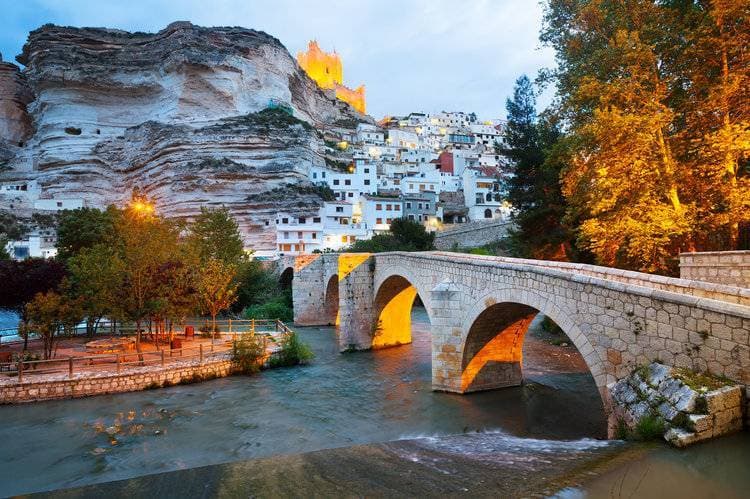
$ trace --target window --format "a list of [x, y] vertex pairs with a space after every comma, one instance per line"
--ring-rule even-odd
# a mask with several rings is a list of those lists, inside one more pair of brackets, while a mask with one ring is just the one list
[[[412, 205], [411, 202], [406, 202], [406, 209], [411, 209]], [[412, 218], [413, 220], [413, 217]]]
[[321, 222], [321, 218], [319, 217], [314, 217], [313, 219], [313, 223], [319, 223]]
[[414, 221], [415, 219], [415, 218], [413, 214], [409, 214], [408, 217], [409, 220]]
[[484, 218], [492, 218], [492, 211], [489, 209], [485, 209], [484, 214]]
[[325, 178], [326, 177], [326, 173], [324, 170], [322, 173], [322, 178]]
[[284, 239], [288, 239], [289, 237], [289, 233], [287, 232], [285, 232], [283, 233]]
[[382, 218], [376, 218], [376, 224], [382, 224]]
[[333, 181], [333, 185], [339, 185], [340, 181], [339, 183], [339, 179], [334, 179]]
[[386, 224], [390, 225], [392, 223], [392, 219], [391, 218], [387, 218], [386, 220]]
[[267, 219], [265, 222], [265, 226], [269, 226], [269, 222]]
[[378, 204], [380, 203], [376, 204], [376, 210], [382, 210], [382, 204]]
[[340, 217], [339, 223], [342, 225], [348, 225], [349, 223], [349, 219], [347, 218], [342, 217], [341, 219]]
[[392, 205], [390, 204], [386, 204], [386, 211], [391, 211], [392, 207]]
[[313, 179], [317, 179], [317, 172], [313, 172], [312, 177]]
[[430, 205], [429, 203], [425, 203], [425, 209], [428, 210], [430, 209]]
[[343, 211], [343, 207], [341, 206], [336, 206], [336, 210], [334, 210], [338, 213], [342, 213]]
[[364, 171], [365, 174], [371, 173], [370, 172], [369, 168], [365, 168]]
[[298, 239], [303, 239], [303, 232], [299, 231], [301, 232], [297, 232]]
[[418, 215], [418, 221], [422, 222], [423, 220], [422, 215]]
[[395, 206], [394, 204], [394, 210], [396, 211], [400, 211], [400, 205], [396, 204]]
[[418, 203], [418, 208], [419, 210], [423, 209], [423, 203], [419, 202], [421, 203]]
[[344, 243], [348, 242], [347, 241], [347, 236], [345, 235], [344, 234], [341, 238], [341, 242]]
[[369, 179], [365, 179], [364, 181], [364, 185], [370, 185], [370, 181]]
[[306, 222], [306, 218], [302, 217], [298, 218], [299, 223], [301, 224], [305, 224]]
[[311, 237], [312, 235], [312, 239], [317, 239], [317, 234], [316, 232], [312, 232]]
[[425, 189], [425, 184], [421, 184], [420, 183], [419, 188], [420, 191], [424, 191]]
[[284, 224], [288, 224], [288, 218], [282, 218], [282, 223]]
[[64, 205], [62, 204], [64, 203], [60, 202], [55, 203], [57, 204], [57, 207], [61, 207]]
[[349, 198], [353, 198], [353, 193], [351, 192], [349, 192], [348, 195]]
[[345, 185], [349, 186], [351, 185], [351, 181], [350, 179], [346, 179], [345, 181]]

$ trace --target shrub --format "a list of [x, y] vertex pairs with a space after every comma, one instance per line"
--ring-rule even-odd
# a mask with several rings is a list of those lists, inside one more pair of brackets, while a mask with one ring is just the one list
[[306, 364], [315, 357], [309, 346], [300, 341], [296, 333], [291, 333], [283, 340], [281, 349], [278, 353], [271, 357], [270, 364], [271, 367], [281, 367], [292, 366], [302, 364]]
[[267, 303], [252, 305], [246, 308], [244, 314], [246, 319], [278, 319], [285, 322], [291, 322], [293, 319], [293, 309], [289, 305], [284, 296], [277, 296]]
[[265, 351], [262, 340], [259, 336], [251, 335], [243, 335], [240, 339], [234, 342], [231, 357], [233, 365], [236, 371], [246, 374], [250, 374], [258, 372], [262, 365], [262, 360], [265, 355]]
[[645, 441], [658, 439], [662, 438], [666, 430], [664, 420], [660, 416], [653, 414], [647, 414], [639, 420], [635, 427], [635, 437], [639, 440]]

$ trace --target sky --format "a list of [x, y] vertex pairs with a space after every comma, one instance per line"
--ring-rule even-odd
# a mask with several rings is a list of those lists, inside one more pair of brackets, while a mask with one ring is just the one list
[[[156, 32], [175, 20], [186, 20], [202, 26], [241, 26], [265, 31], [279, 39], [293, 55], [305, 49], [309, 39], [316, 39], [324, 50], [336, 50], [343, 59], [345, 84], [353, 88], [363, 83], [366, 87], [368, 113], [377, 118], [389, 115], [405, 115], [412, 111], [433, 112], [456, 110], [475, 112], [482, 119], [505, 117], [505, 99], [511, 95], [515, 79], [523, 73], [535, 78], [540, 68], [554, 66], [553, 52], [538, 41], [543, 8], [534, 0], [184, 0], [0, 0], [0, 51], [5, 61], [13, 61], [20, 52], [29, 31], [47, 23], [72, 26], [110, 27], [133, 31]], [[550, 101], [548, 91], [539, 98], [540, 108]]]

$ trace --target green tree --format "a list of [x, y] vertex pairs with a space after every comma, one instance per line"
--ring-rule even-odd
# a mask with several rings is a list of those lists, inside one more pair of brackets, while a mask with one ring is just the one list
[[87, 331], [89, 335], [94, 335], [102, 318], [107, 317], [114, 319], [122, 316], [119, 299], [123, 284], [124, 274], [123, 262], [111, 244], [97, 244], [91, 247], [81, 249], [67, 260], [69, 275], [70, 293], [82, 300], [83, 313], [86, 317]]
[[197, 295], [202, 309], [210, 314], [212, 319], [212, 331], [216, 331], [216, 316], [221, 312], [229, 308], [236, 299], [237, 293], [237, 285], [234, 281], [236, 272], [235, 266], [218, 259], [211, 259], [202, 265], [197, 280], [196, 285]]
[[505, 132], [505, 145], [499, 149], [511, 162], [511, 175], [507, 182], [507, 198], [514, 208], [513, 217], [516, 229], [510, 232], [509, 242], [513, 253], [520, 257], [561, 260], [575, 259], [570, 230], [562, 224], [566, 206], [560, 187], [559, 154], [551, 154], [552, 149], [556, 146], [561, 134], [556, 125], [547, 117], [540, 120], [537, 115], [535, 89], [527, 76], [523, 75], [516, 82], [513, 97], [507, 100], [506, 105], [508, 119]]
[[235, 265], [246, 259], [242, 239], [239, 232], [239, 226], [226, 208], [212, 209], [201, 207], [201, 212], [190, 225], [190, 242], [195, 245], [200, 259], [205, 262], [210, 259], [217, 259], [227, 263]]
[[435, 234], [427, 231], [423, 225], [414, 221], [403, 218], [399, 218], [392, 221], [389, 232], [385, 234], [378, 234], [367, 240], [361, 240], [357, 241], [347, 249], [347, 251], [356, 252], [372, 252], [405, 251], [429, 251], [434, 249], [434, 244]]
[[116, 238], [118, 255], [122, 262], [122, 270], [123, 282], [118, 300], [124, 317], [136, 323], [136, 349], [141, 352], [142, 326], [145, 320], [157, 314], [162, 314], [166, 307], [164, 291], [165, 282], [163, 269], [173, 263], [175, 254], [179, 249], [179, 229], [175, 224], [143, 211], [128, 210], [116, 223]]
[[83, 313], [78, 299], [72, 299], [64, 294], [53, 291], [36, 294], [33, 300], [26, 305], [26, 314], [25, 329], [38, 333], [42, 340], [44, 359], [50, 359], [53, 355], [56, 336], [63, 328], [76, 326], [83, 319]]
[[120, 214], [118, 209], [111, 207], [104, 211], [94, 208], [83, 207], [73, 210], [64, 210], [59, 217], [57, 232], [57, 239], [58, 259], [66, 261], [83, 249], [112, 240], [115, 228], [115, 224]]

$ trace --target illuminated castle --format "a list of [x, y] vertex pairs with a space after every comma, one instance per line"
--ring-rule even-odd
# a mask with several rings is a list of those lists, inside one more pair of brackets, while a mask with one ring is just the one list
[[333, 89], [337, 98], [348, 103], [358, 111], [364, 114], [366, 113], [365, 92], [364, 84], [353, 90], [343, 85], [343, 67], [341, 59], [335, 51], [331, 54], [322, 51], [316, 41], [309, 41], [307, 52], [298, 52], [297, 57], [298, 63], [313, 80], [323, 89]]

